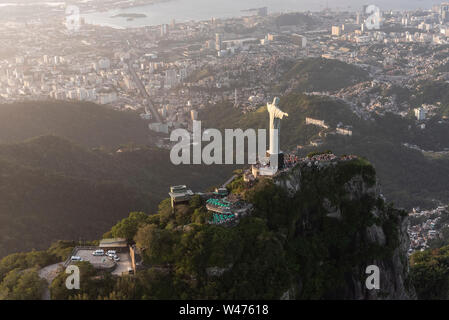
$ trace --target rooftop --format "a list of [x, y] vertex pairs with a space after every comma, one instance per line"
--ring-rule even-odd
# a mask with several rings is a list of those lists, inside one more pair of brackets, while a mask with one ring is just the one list
[[127, 247], [127, 243], [126, 239], [122, 238], [107, 238], [109, 239], [104, 239], [100, 241], [100, 245], [99, 243], [100, 248], [105, 247]]

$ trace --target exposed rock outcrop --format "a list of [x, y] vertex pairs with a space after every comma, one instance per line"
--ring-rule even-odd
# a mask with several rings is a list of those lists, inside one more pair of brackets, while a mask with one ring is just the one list
[[[297, 200], [304, 208], [296, 223], [296, 242], [313, 243], [312, 248], [318, 244], [325, 248], [319, 248], [320, 252], [310, 252], [304, 269], [312, 269], [307, 273], [300, 270], [295, 282], [301, 284], [294, 290], [287, 288], [280, 298], [289, 299], [309, 297], [307, 290], [314, 290], [307, 277], [323, 276], [318, 269], [333, 266], [339, 270], [336, 274], [341, 275], [334, 288], [323, 292], [321, 298], [344, 299], [416, 299], [416, 293], [409, 279], [409, 266], [407, 252], [409, 245], [406, 213], [394, 208], [384, 202], [375, 177], [375, 171], [370, 164], [354, 161], [345, 163], [337, 163], [330, 166], [309, 166], [303, 163], [291, 170], [276, 177], [273, 183], [286, 190], [291, 200]], [[371, 273], [366, 274], [366, 268], [371, 265], [379, 267], [380, 289], [368, 289], [365, 282]], [[324, 235], [323, 225], [329, 224], [328, 217], [334, 225], [328, 228], [335, 229], [335, 235]], [[342, 261], [337, 255], [345, 255], [351, 262]], [[321, 260], [314, 260], [314, 254]], [[315, 241], [316, 237], [324, 240]], [[335, 236], [335, 243], [331, 240]], [[299, 288], [304, 284], [306, 288]], [[307, 206], [304, 202], [310, 202]]]

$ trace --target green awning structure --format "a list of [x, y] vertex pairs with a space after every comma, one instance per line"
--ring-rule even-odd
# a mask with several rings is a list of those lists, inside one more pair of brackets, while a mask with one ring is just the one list
[[206, 201], [207, 205], [209, 205], [208, 209], [213, 212], [213, 217], [211, 221], [209, 221], [209, 223], [214, 224], [220, 224], [231, 221], [235, 219], [235, 217], [231, 210], [231, 204], [230, 202], [225, 199], [227, 198], [221, 199], [211, 198]]
[[214, 214], [211, 223], [214, 224], [219, 224], [233, 220], [236, 217], [232, 214]]
[[208, 199], [207, 202], [209, 204], [224, 208], [230, 208], [230, 203], [228, 201], [216, 199]]

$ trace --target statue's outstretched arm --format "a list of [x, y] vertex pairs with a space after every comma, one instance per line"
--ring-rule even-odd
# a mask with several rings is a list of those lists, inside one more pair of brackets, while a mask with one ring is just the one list
[[279, 107], [274, 104], [267, 103], [267, 110], [270, 114], [273, 113], [274, 117], [277, 118], [281, 118], [281, 120], [284, 116], [287, 117], [288, 117], [288, 113], [286, 113], [279, 109]]
[[288, 117], [288, 113], [286, 113], [278, 109], [278, 111], [276, 117], [282, 119], [284, 117]]

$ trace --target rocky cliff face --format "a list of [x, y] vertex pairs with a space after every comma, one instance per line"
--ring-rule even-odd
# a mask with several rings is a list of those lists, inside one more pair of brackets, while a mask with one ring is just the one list
[[[281, 174], [273, 180], [276, 185], [286, 191], [289, 197], [299, 208], [299, 213], [292, 218], [295, 226], [288, 239], [298, 245], [288, 254], [295, 255], [299, 264], [298, 273], [294, 275], [295, 283], [282, 294], [281, 299], [309, 298], [354, 299], [416, 299], [415, 291], [409, 280], [409, 266], [407, 252], [409, 245], [406, 214], [385, 203], [376, 180], [374, 168], [363, 160], [359, 159], [351, 161], [316, 162], [302, 163], [288, 172]], [[380, 289], [368, 290], [365, 282], [370, 273], [366, 275], [366, 266], [376, 265], [380, 272]]]

